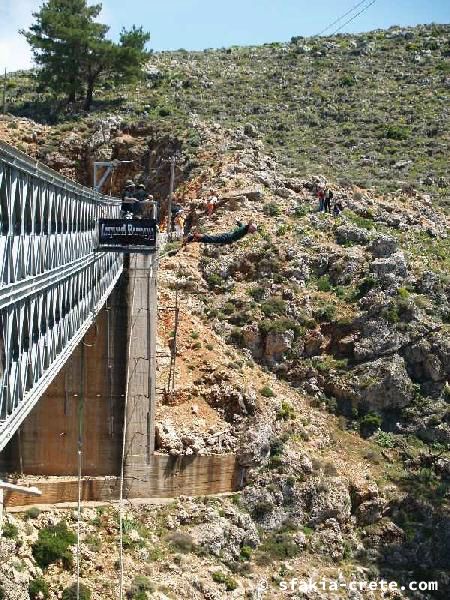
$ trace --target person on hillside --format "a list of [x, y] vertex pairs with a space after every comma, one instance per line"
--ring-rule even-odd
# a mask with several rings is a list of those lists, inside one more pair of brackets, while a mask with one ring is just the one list
[[136, 188], [135, 183], [131, 179], [126, 181], [125, 186], [123, 190], [121, 195], [122, 201], [121, 209], [123, 214], [130, 214], [134, 215], [135, 210], [136, 198], [135, 199]]
[[152, 195], [147, 194], [145, 199], [141, 200], [138, 207], [139, 209], [139, 217], [143, 219], [151, 219], [156, 218], [157, 214], [157, 206]]
[[318, 188], [317, 195], [317, 196], [319, 200], [319, 212], [322, 212], [324, 209], [325, 191], [323, 187], [322, 186]]
[[343, 205], [341, 200], [340, 199], [336, 199], [334, 202], [333, 210], [333, 214], [336, 218], [341, 213], [343, 209]]
[[325, 191], [324, 198], [324, 212], [327, 212], [331, 214], [331, 201], [333, 197], [333, 194], [332, 190], [328, 189]]
[[256, 233], [258, 227], [251, 221], [245, 225], [239, 221], [237, 227], [233, 230], [229, 232], [214, 235], [202, 234], [196, 232], [190, 235], [184, 240], [183, 245], [193, 242], [212, 244], [230, 244], [240, 240], [248, 234]]
[[213, 190], [210, 190], [210, 195], [208, 198], [206, 207], [206, 211], [208, 216], [211, 216], [217, 207], [218, 199], [216, 195], [214, 194]]
[[179, 211], [175, 216], [174, 221], [174, 228], [175, 234], [177, 238], [182, 238], [183, 234], [184, 226], [184, 216], [183, 211]]

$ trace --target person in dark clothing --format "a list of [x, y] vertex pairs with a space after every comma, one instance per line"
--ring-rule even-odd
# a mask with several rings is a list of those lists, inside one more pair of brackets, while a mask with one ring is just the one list
[[332, 213], [331, 212], [331, 201], [333, 197], [333, 193], [332, 191], [328, 189], [325, 193], [324, 200], [324, 212]]
[[139, 183], [134, 194], [134, 196], [140, 203], [148, 198], [148, 194], [145, 189], [145, 185], [141, 183], [140, 185]]
[[257, 227], [254, 223], [250, 222], [246, 225], [239, 222], [237, 227], [233, 231], [214, 235], [196, 233], [192, 234], [185, 238], [184, 245], [188, 243], [195, 242], [213, 244], [230, 244], [240, 240], [247, 235], [257, 231]]
[[336, 218], [341, 213], [343, 209], [343, 205], [341, 200], [337, 199], [334, 201], [333, 213]]
[[129, 213], [134, 214], [134, 212], [136, 201], [135, 197], [136, 187], [132, 180], [127, 180], [124, 188], [121, 195], [122, 201], [121, 209], [123, 213]]

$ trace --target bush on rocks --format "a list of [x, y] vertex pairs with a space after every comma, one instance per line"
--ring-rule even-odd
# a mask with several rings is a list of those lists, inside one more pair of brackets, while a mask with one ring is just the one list
[[68, 548], [76, 542], [76, 535], [68, 529], [66, 523], [62, 521], [55, 525], [39, 530], [38, 539], [32, 546], [32, 552], [36, 561], [41, 568], [47, 568], [50, 564], [61, 560], [64, 568], [70, 568], [73, 561], [72, 551]]
[[91, 592], [89, 588], [83, 584], [80, 583], [79, 592], [79, 597], [77, 594], [77, 584], [75, 583], [69, 587], [65, 588], [62, 595], [62, 600], [91, 600]]
[[42, 577], [38, 577], [30, 582], [28, 590], [29, 595], [31, 600], [45, 600], [49, 598], [49, 585]]
[[153, 584], [148, 577], [144, 576], [137, 576], [133, 581], [131, 588], [128, 590], [126, 595], [129, 600], [146, 600], [148, 596], [147, 597], [147, 592], [154, 592], [155, 588]]

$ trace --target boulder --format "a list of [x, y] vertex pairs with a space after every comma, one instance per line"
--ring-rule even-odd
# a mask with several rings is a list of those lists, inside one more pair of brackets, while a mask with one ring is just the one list
[[268, 332], [265, 343], [264, 358], [271, 363], [280, 361], [287, 350], [291, 349], [295, 334], [291, 329], [284, 332]]
[[351, 513], [351, 500], [349, 490], [347, 484], [342, 478], [336, 477], [329, 477], [331, 478], [314, 479], [306, 489], [307, 505], [311, 524], [317, 525], [329, 519], [336, 519], [340, 524], [349, 521]]
[[408, 272], [406, 260], [403, 252], [400, 251], [388, 257], [375, 259], [370, 266], [370, 271], [380, 278], [390, 275], [393, 275], [397, 277], [403, 278], [407, 276]]
[[379, 258], [388, 257], [395, 253], [397, 249], [397, 240], [391, 236], [383, 235], [378, 235], [372, 242], [369, 249], [372, 253], [374, 257]]
[[355, 513], [357, 520], [359, 525], [367, 525], [375, 523], [381, 519], [386, 509], [387, 504], [385, 500], [381, 498], [375, 498], [361, 503], [358, 507]]
[[257, 359], [262, 357], [263, 353], [263, 342], [262, 337], [257, 324], [253, 323], [242, 327], [241, 331], [243, 343], [246, 348], [249, 349], [253, 357]]
[[267, 462], [270, 455], [270, 446], [272, 438], [274, 434], [273, 429], [273, 423], [268, 419], [264, 419], [260, 418], [252, 425], [248, 427], [241, 437], [240, 442], [240, 447], [238, 456], [241, 466], [248, 467], [258, 466]]
[[395, 353], [393, 356], [382, 358], [359, 367], [353, 373], [356, 377], [356, 395], [359, 400], [367, 410], [379, 412], [384, 410], [399, 409], [403, 408], [409, 405], [413, 399], [414, 395], [414, 386], [407, 372], [404, 359]]
[[352, 225], [342, 225], [336, 228], [335, 234], [337, 242], [342, 245], [350, 243], [364, 245], [368, 244], [371, 238], [371, 235], [369, 231]]
[[384, 321], [379, 319], [372, 319], [361, 323], [360, 336], [358, 340], [354, 342], [354, 356], [357, 361], [361, 362], [376, 359], [384, 355], [391, 354], [399, 350], [402, 345], [408, 340], [408, 336], [397, 331]]

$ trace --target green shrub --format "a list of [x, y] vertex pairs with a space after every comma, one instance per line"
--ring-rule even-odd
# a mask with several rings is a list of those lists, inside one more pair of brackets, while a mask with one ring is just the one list
[[223, 306], [222, 310], [226, 315], [230, 315], [234, 313], [235, 311], [235, 305], [231, 302], [226, 302]]
[[91, 600], [91, 593], [90, 589], [86, 586], [80, 582], [79, 591], [79, 597], [77, 594], [77, 584], [75, 583], [70, 586], [64, 589], [62, 596], [62, 600]]
[[148, 577], [144, 576], [136, 576], [134, 579], [130, 588], [127, 592], [127, 598], [131, 600], [147, 600], [147, 592], [155, 592], [155, 587]]
[[213, 273], [207, 277], [207, 282], [210, 287], [219, 287], [223, 285], [223, 279], [220, 275]]
[[38, 577], [30, 582], [28, 589], [28, 592], [31, 600], [48, 599], [49, 595], [49, 585], [42, 577]]
[[268, 397], [266, 398], [272, 397], [276, 396], [275, 395], [274, 391], [268, 386], [264, 386], [264, 387], [260, 389], [260, 394], [264, 397]]
[[65, 568], [71, 568], [73, 561], [73, 557], [69, 547], [77, 542], [75, 534], [68, 529], [65, 522], [62, 521], [55, 525], [39, 530], [38, 539], [32, 546], [32, 553], [38, 565], [43, 569], [47, 568], [50, 564], [61, 560]]
[[217, 583], [222, 584], [224, 584], [227, 591], [232, 591], [234, 590], [238, 587], [238, 583], [231, 577], [219, 571], [215, 571], [212, 575], [213, 580]]
[[0, 600], [7, 600], [6, 598], [6, 594], [3, 587], [2, 587], [0, 583]]
[[275, 455], [270, 458], [269, 465], [268, 464], [269, 469], [277, 469], [283, 466], [283, 459], [280, 455]]
[[281, 318], [277, 319], [269, 319], [261, 321], [258, 325], [260, 333], [263, 335], [266, 335], [270, 333], [284, 333], [289, 330], [293, 331], [296, 337], [300, 335], [303, 330], [301, 326], [297, 322], [292, 319], [286, 318]]
[[352, 75], [345, 75], [340, 78], [339, 83], [341, 86], [352, 87], [356, 84], [356, 80], [354, 76]]
[[365, 415], [360, 419], [360, 431], [362, 435], [370, 435], [380, 428], [382, 423], [382, 418], [378, 414], [374, 413], [369, 413]]
[[5, 522], [3, 526], [2, 534], [4, 538], [12, 539], [16, 539], [18, 536], [19, 531], [17, 526], [9, 522]]
[[381, 447], [386, 448], [393, 448], [395, 445], [395, 437], [392, 433], [386, 432], [379, 430], [375, 438], [376, 443]]
[[263, 500], [256, 503], [253, 508], [252, 511], [253, 518], [256, 520], [262, 520], [265, 516], [273, 511], [273, 506], [271, 502]]
[[281, 406], [277, 411], [276, 418], [278, 420], [282, 420], [286, 421], [290, 420], [295, 419], [295, 411], [291, 405], [289, 403], [282, 401]]
[[402, 141], [409, 138], [411, 132], [409, 127], [402, 125], [389, 125], [384, 128], [383, 135], [386, 139], [390, 139], [398, 141]]
[[240, 554], [241, 559], [245, 561], [250, 561], [251, 559], [252, 552], [252, 548], [244, 545], [245, 546], [241, 547]]
[[276, 532], [268, 536], [263, 542], [259, 548], [260, 552], [257, 562], [262, 565], [270, 564], [273, 561], [279, 561], [293, 558], [298, 555], [300, 550], [298, 545], [294, 542], [289, 534]]
[[286, 310], [286, 305], [284, 301], [280, 298], [272, 297], [266, 301], [261, 304], [261, 309], [263, 313], [266, 317], [271, 317], [277, 315], [283, 315]]
[[359, 299], [363, 297], [372, 289], [373, 289], [376, 284], [376, 280], [373, 276], [369, 276], [367, 277], [366, 277], [359, 283], [356, 298]]
[[331, 304], [327, 304], [317, 309], [314, 313], [315, 318], [322, 322], [329, 322], [334, 320], [337, 311], [336, 306]]
[[31, 519], [35, 519], [39, 516], [41, 512], [39, 508], [35, 507], [30, 507], [25, 513], [25, 518], [26, 520]]
[[311, 212], [311, 208], [307, 204], [304, 204], [297, 206], [294, 211], [294, 217], [298, 218], [302, 218], [303, 217]]
[[261, 287], [257, 287], [249, 290], [248, 293], [254, 300], [258, 301], [262, 300], [265, 294], [265, 288]]
[[329, 292], [332, 288], [328, 275], [324, 275], [318, 279], [317, 286], [319, 291], [325, 292]]
[[274, 217], [274, 216], [278, 216], [281, 214], [281, 210], [277, 203], [273, 203], [275, 202], [272, 202], [265, 204], [263, 210], [266, 215]]

